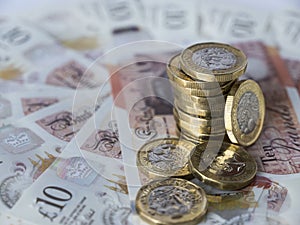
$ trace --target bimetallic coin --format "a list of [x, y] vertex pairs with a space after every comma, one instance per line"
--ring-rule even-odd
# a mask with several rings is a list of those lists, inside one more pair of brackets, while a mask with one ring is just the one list
[[178, 90], [178, 92], [185, 93], [189, 95], [191, 95], [201, 97], [212, 97], [221, 95], [223, 93], [221, 88], [212, 89], [208, 90], [203, 89], [189, 88], [183, 87], [179, 85], [174, 82], [175, 83], [172, 83], [173, 88]]
[[203, 134], [210, 135], [210, 134], [214, 134], [225, 133], [225, 127], [223, 126], [213, 126], [215, 127], [207, 126], [196, 126], [192, 124], [182, 120], [178, 119], [179, 118], [175, 115], [174, 114], [174, 118], [177, 125], [179, 127], [186, 132], [187, 132], [194, 136], [199, 136]]
[[223, 117], [224, 115], [224, 109], [222, 110], [207, 110], [200, 108], [191, 106], [187, 104], [183, 104], [185, 103], [176, 99], [174, 99], [174, 107], [178, 108], [184, 112], [191, 115], [207, 118]]
[[188, 162], [190, 152], [192, 151], [195, 146], [195, 144], [188, 141], [176, 139], [177, 138], [168, 138], [164, 139], [158, 139], [147, 143], [141, 147], [137, 154], [137, 164], [142, 171], [147, 175], [152, 178], [162, 177], [160, 178], [169, 177], [182, 177], [192, 174], [189, 170], [187, 162]]
[[136, 201], [136, 209], [141, 218], [152, 224], [198, 224], [207, 211], [207, 201], [205, 193], [203, 189], [189, 181], [177, 178], [170, 178], [168, 179], [153, 181], [141, 187], [137, 194]]
[[[257, 171], [257, 166], [255, 161], [251, 155], [241, 147], [236, 145], [223, 142], [220, 149], [215, 149], [213, 144], [208, 147], [209, 142], [197, 145], [191, 154], [189, 162], [190, 167], [193, 174], [196, 177], [201, 181], [214, 187], [225, 190], [235, 190], [240, 189], [246, 186], [251, 183], [255, 176]], [[208, 164], [206, 159], [209, 157], [214, 159]], [[217, 155], [210, 155], [210, 152], [217, 152], [214, 150], [218, 151]], [[218, 143], [215, 145], [218, 146]]]
[[188, 114], [184, 112], [178, 108], [174, 108], [173, 111], [174, 114], [179, 120], [184, 121], [196, 127], [225, 127], [224, 124], [224, 117], [215, 118], [209, 119], [193, 116]]
[[246, 57], [244, 53], [238, 49], [226, 44], [210, 42], [211, 43], [206, 43], [196, 44], [189, 47], [183, 51], [180, 57], [180, 65], [182, 70], [186, 73], [190, 75], [193, 79], [211, 82], [215, 81], [222, 82], [230, 81], [236, 79], [245, 72], [247, 65], [247, 61]]
[[180, 54], [178, 54], [171, 58], [167, 66], [167, 72], [169, 79], [181, 86], [185, 88], [190, 88], [203, 90], [207, 90], [211, 89], [220, 88], [220, 85], [223, 85], [216, 82], [196, 81], [186, 74], [180, 69], [179, 60], [180, 62]]
[[200, 143], [203, 141], [211, 140], [215, 140], [222, 141], [225, 137], [225, 131], [223, 132], [217, 133], [213, 133], [207, 132], [209, 133], [200, 132], [196, 132], [192, 130], [186, 130], [181, 127], [177, 124], [177, 132], [178, 136], [183, 138], [184, 139], [194, 142], [194, 144], [196, 140], [198, 145]]
[[175, 89], [173, 90], [174, 96], [174, 98], [186, 105], [197, 108], [207, 110], [215, 111], [224, 110], [225, 106], [225, 100], [223, 99], [227, 96], [220, 95], [222, 96], [208, 97], [201, 97], [193, 96], [180, 92], [179, 92]]
[[232, 88], [228, 95], [226, 100], [224, 117], [225, 121], [225, 126], [228, 136], [233, 143], [237, 143], [244, 146], [248, 146], [254, 143], [258, 138], [261, 132], [264, 120], [265, 114], [265, 103], [263, 94], [261, 89], [255, 81], [251, 80], [244, 80], [236, 83]]

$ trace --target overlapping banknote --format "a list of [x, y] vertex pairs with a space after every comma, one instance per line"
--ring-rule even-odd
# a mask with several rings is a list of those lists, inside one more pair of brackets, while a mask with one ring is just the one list
[[[137, 193], [142, 186], [153, 180], [137, 164], [137, 153], [143, 145], [159, 138], [179, 138], [173, 114], [173, 90], [167, 75], [166, 66], [171, 57], [181, 52], [186, 46], [196, 42], [213, 41], [228, 43], [242, 50], [248, 58], [247, 72], [239, 79], [253, 79], [260, 85], [266, 101], [266, 117], [262, 132], [256, 143], [246, 149], [254, 158], [258, 166], [258, 172], [255, 179], [249, 186], [237, 191], [220, 190], [204, 184], [197, 179], [190, 177], [190, 181], [204, 189], [208, 202], [208, 211], [199, 224], [297, 224], [300, 219], [297, 210], [300, 206], [298, 188], [300, 184], [300, 97], [300, 62], [299, 45], [300, 9], [283, 6], [272, 14], [260, 9], [222, 2], [198, 1], [177, 1], [91, 0], [72, 3], [66, 7], [46, 5], [30, 12], [24, 11], [15, 16], [0, 15], [0, 225], [65, 224], [145, 224], [136, 211], [135, 202]], [[166, 158], [159, 154], [153, 156], [158, 164]]]

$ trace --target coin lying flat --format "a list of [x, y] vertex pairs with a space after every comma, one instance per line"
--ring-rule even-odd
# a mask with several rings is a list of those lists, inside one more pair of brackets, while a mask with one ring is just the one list
[[136, 209], [141, 218], [152, 224], [197, 224], [205, 214], [207, 210], [207, 201], [205, 193], [203, 189], [189, 181], [177, 178], [171, 178], [167, 179], [153, 181], [140, 188], [137, 194], [136, 201]]
[[225, 121], [225, 127], [229, 138], [233, 143], [237, 143], [244, 146], [248, 146], [252, 144], [256, 141], [259, 136], [261, 132], [264, 120], [265, 114], [265, 103], [263, 94], [261, 89], [255, 81], [251, 80], [244, 80], [236, 83], [232, 88], [228, 95], [226, 100], [224, 117]]
[[[214, 147], [214, 143], [208, 147], [208, 142], [197, 145], [191, 154], [189, 162], [193, 175], [203, 182], [217, 188], [225, 190], [235, 190], [240, 189], [246, 186], [251, 183], [255, 176], [257, 171], [257, 167], [256, 163], [246, 150], [241, 147], [236, 145], [223, 142], [221, 147]], [[217, 155], [212, 155], [212, 152], [217, 152]], [[212, 158], [209, 164], [207, 158]], [[216, 142], [215, 146], [219, 146]], [[218, 148], [220, 149], [213, 149]]]
[[184, 140], [180, 140], [176, 138], [166, 138], [164, 139], [158, 139], [147, 143], [141, 147], [137, 154], [137, 164], [145, 174], [152, 178], [159, 177], [182, 177], [187, 176], [191, 174], [187, 162], [188, 164], [189, 155], [195, 146], [195, 144], [191, 142]]
[[186, 73], [190, 75], [193, 79], [211, 82], [215, 81], [222, 82], [230, 81], [236, 79], [245, 72], [247, 65], [247, 61], [246, 57], [244, 53], [238, 49], [226, 44], [210, 42], [206, 43], [196, 44], [189, 47], [183, 51], [180, 57], [180, 65], [182, 70]]

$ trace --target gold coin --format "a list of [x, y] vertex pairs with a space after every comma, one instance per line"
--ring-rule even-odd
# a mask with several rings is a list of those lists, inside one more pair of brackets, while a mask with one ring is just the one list
[[205, 110], [217, 111], [224, 110], [225, 106], [225, 102], [224, 98], [225, 96], [206, 97], [201, 97], [193, 96], [180, 92], [176, 91], [178, 90], [173, 90], [174, 96], [174, 98], [186, 105], [197, 108]]
[[255, 81], [251, 80], [244, 80], [236, 83], [232, 88], [228, 95], [226, 100], [224, 117], [225, 121], [225, 127], [229, 138], [233, 143], [237, 143], [244, 146], [248, 146], [254, 143], [258, 138], [261, 132], [264, 120], [265, 114], [265, 104], [264, 97], [262, 91], [260, 87]]
[[210, 97], [217, 96], [223, 93], [222, 89], [220, 88], [213, 89], [207, 90], [203, 89], [189, 88], [183, 87], [175, 83], [172, 83], [173, 88], [177, 90], [179, 92], [185, 93], [189, 95], [197, 96], [202, 97]]
[[179, 120], [187, 122], [187, 124], [189, 124], [196, 127], [225, 127], [224, 124], [224, 117], [215, 118], [207, 119], [190, 115], [184, 112], [178, 108], [173, 108], [173, 112], [174, 114]]
[[183, 71], [194, 79], [199, 80], [211, 82], [216, 81], [220, 82], [224, 82], [236, 79], [245, 72], [247, 65], [247, 59], [244, 53], [238, 49], [232, 46], [226, 44], [210, 42], [206, 43], [196, 44], [189, 47], [183, 51], [180, 57], [180, 66]]
[[[252, 156], [246, 151], [242, 147], [224, 142], [222, 144], [220, 148], [218, 142], [215, 146], [213, 142], [209, 142], [197, 145], [191, 154], [189, 162], [193, 175], [203, 182], [217, 188], [225, 190], [235, 190], [240, 189], [246, 186], [251, 183], [255, 176], [257, 171], [257, 166]], [[212, 144], [209, 148], [208, 143]], [[217, 151], [216, 155], [213, 154]]]
[[151, 224], [185, 224], [189, 225], [198, 223], [206, 213], [207, 209], [207, 201], [205, 193], [203, 189], [189, 181], [177, 178], [166, 179], [153, 181], [141, 187], [137, 194], [136, 201], [136, 209], [141, 218]]
[[191, 141], [195, 143], [195, 141], [198, 141], [198, 143], [202, 141], [212, 140], [216, 140], [220, 141], [224, 139], [226, 137], [225, 134], [225, 130], [224, 132], [214, 133], [209, 132], [205, 133], [206, 132], [200, 132], [197, 130], [185, 129], [177, 124], [176, 124], [178, 136]]
[[190, 88], [204, 90], [211, 89], [220, 88], [220, 85], [223, 85], [216, 82], [196, 81], [182, 71], [179, 66], [180, 57], [180, 53], [171, 58], [167, 66], [167, 72], [169, 79], [181, 86], [185, 88]]
[[158, 139], [149, 142], [144, 145], [140, 149], [137, 154], [137, 164], [142, 171], [147, 175], [152, 178], [159, 177], [181, 177], [186, 176], [191, 174], [189, 170], [187, 162], [188, 162], [190, 152], [192, 151], [195, 146], [195, 144], [188, 141], [182, 140], [175, 138], [167, 138], [163, 139]]
[[207, 110], [196, 107], [191, 106], [187, 104], [183, 104], [185, 103], [176, 99], [174, 99], [174, 105], [177, 109], [178, 108], [184, 112], [188, 113], [188, 114], [202, 117], [207, 118], [211, 118], [220, 117], [224, 116], [224, 109], [222, 110]]
[[187, 132], [194, 135], [194, 136], [198, 136], [204, 134], [208, 134], [206, 135], [220, 133], [222, 132], [225, 133], [225, 127], [223, 126], [213, 126], [215, 127], [207, 126], [195, 126], [191, 124], [177, 118], [175, 114], [174, 117], [174, 118], [178, 127]]

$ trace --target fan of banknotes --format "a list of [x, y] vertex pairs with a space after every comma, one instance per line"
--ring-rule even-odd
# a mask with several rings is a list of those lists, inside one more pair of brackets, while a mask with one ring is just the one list
[[300, 201], [297, 189], [300, 184], [300, 107], [299, 91], [300, 87], [300, 9], [287, 4], [273, 11], [219, 1], [129, 0], [91, 0], [71, 2], [65, 5], [40, 5], [13, 13], [0, 15], [0, 225], [30, 225], [121, 224], [298, 224]]

